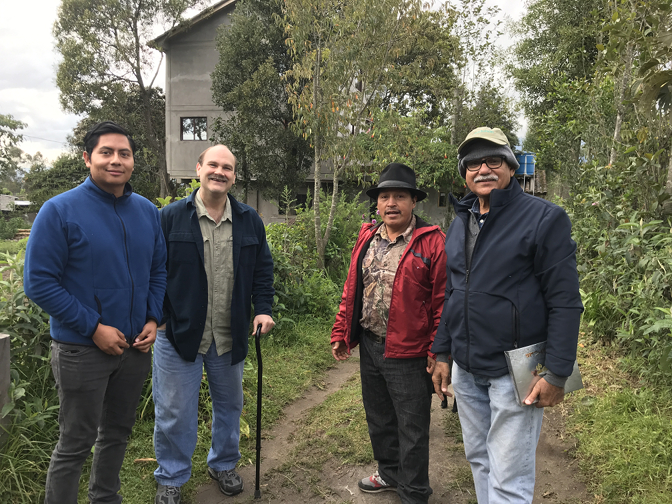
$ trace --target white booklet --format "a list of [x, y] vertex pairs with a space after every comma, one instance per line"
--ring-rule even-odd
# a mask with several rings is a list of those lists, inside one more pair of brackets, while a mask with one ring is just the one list
[[[506, 359], [510, 375], [513, 381], [516, 398], [519, 405], [524, 406], [524, 400], [531, 392], [537, 382], [546, 374], [547, 370], [544, 365], [546, 354], [546, 341], [504, 352]], [[575, 361], [573, 371], [571, 375], [567, 380], [564, 388], [566, 394], [584, 388], [577, 361]]]

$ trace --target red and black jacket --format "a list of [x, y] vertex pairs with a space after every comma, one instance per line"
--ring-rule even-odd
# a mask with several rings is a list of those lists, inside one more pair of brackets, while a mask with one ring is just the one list
[[[438, 226], [431, 226], [416, 216], [416, 226], [401, 258], [394, 281], [389, 313], [385, 345], [385, 358], [409, 358], [433, 356], [430, 349], [439, 324], [443, 308], [446, 278], [445, 235]], [[344, 341], [349, 351], [357, 345], [364, 331], [360, 323], [363, 301], [363, 286], [362, 263], [371, 242], [379, 226], [366, 222], [362, 227], [352, 253], [350, 266], [338, 312], [332, 331], [331, 342]]]

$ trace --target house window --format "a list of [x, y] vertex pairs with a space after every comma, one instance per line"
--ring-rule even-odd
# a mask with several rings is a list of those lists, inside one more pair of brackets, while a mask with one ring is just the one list
[[207, 141], [207, 117], [183, 117], [181, 120], [181, 133], [180, 138], [184, 141]]
[[447, 205], [447, 196], [446, 192], [439, 192], [438, 201], [438, 206], [441, 207], [446, 207]]

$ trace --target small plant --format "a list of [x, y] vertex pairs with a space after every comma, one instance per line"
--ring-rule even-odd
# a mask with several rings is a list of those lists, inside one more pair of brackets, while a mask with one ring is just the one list
[[9, 334], [11, 339], [10, 384], [9, 402], [3, 408], [0, 414], [10, 420], [7, 444], [0, 453], [0, 496], [10, 496], [9, 502], [26, 503], [37, 502], [43, 498], [44, 482], [51, 452], [58, 436], [58, 399], [50, 366], [50, 344], [48, 315], [25, 296], [22, 285], [23, 271], [23, 254], [5, 254], [0, 272], [3, 279], [0, 283], [0, 332]]

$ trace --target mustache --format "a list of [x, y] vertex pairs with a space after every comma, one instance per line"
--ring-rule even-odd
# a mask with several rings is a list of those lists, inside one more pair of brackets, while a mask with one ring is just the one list
[[498, 181], [499, 177], [495, 174], [487, 174], [489, 175], [478, 176], [474, 178], [474, 182], [491, 181]]

